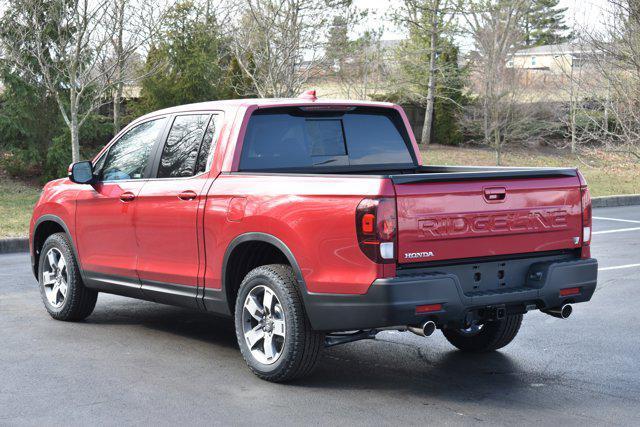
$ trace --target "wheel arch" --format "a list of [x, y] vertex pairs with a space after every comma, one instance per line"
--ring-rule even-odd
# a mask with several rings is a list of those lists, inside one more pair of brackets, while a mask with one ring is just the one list
[[35, 223], [33, 234], [31, 238], [32, 244], [30, 251], [31, 255], [32, 271], [37, 280], [38, 276], [38, 269], [40, 253], [40, 250], [49, 236], [56, 233], [61, 232], [65, 233], [70, 241], [73, 253], [80, 267], [80, 262], [73, 239], [68, 227], [60, 217], [50, 214], [45, 214], [38, 218]]
[[262, 265], [286, 262], [292, 269], [304, 300], [306, 299], [307, 291], [301, 269], [293, 253], [283, 241], [272, 235], [260, 232], [250, 232], [238, 236], [231, 241], [226, 250], [223, 259], [221, 276], [222, 292], [227, 302], [229, 312], [233, 313], [236, 295], [240, 284], [245, 275], [252, 269]]

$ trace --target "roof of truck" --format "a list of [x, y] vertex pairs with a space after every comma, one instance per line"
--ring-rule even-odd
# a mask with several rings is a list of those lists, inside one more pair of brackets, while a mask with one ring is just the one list
[[187, 111], [210, 110], [235, 108], [244, 107], [250, 107], [254, 106], [259, 108], [264, 107], [290, 106], [305, 105], [344, 105], [367, 106], [390, 107], [395, 104], [387, 102], [352, 100], [322, 99], [307, 97], [301, 98], [259, 98], [239, 99], [212, 101], [188, 104], [168, 108], [156, 111], [148, 114], [143, 117], [165, 114], [170, 114]]

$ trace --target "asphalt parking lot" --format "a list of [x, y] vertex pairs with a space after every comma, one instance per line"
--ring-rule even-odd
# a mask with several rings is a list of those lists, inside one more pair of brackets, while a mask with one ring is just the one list
[[439, 332], [426, 339], [409, 333], [383, 332], [374, 341], [363, 341], [328, 349], [312, 378], [286, 385], [271, 384], [253, 377], [239, 354], [231, 322], [181, 309], [101, 294], [94, 314], [81, 324], [53, 321], [43, 308], [27, 254], [0, 255], [0, 424], [5, 425], [221, 424], [282, 425], [319, 424], [345, 425], [380, 424], [491, 424], [640, 425], [640, 207], [595, 209], [593, 255], [600, 260], [599, 286], [591, 303], [576, 305], [571, 319], [561, 320], [536, 312], [526, 314], [521, 332], [512, 344], [497, 353], [469, 356], [453, 350]]

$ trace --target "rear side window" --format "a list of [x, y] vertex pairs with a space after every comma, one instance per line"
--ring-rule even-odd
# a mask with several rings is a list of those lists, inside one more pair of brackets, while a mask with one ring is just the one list
[[410, 153], [408, 136], [400, 116], [395, 110], [380, 108], [359, 108], [348, 111], [305, 111], [299, 108], [279, 108], [260, 110], [251, 116], [244, 139], [239, 170], [248, 171], [283, 169], [311, 169], [340, 166], [359, 166], [363, 169], [373, 166], [413, 167], [413, 159]]
[[210, 120], [206, 130], [204, 136], [197, 159], [195, 173], [198, 174], [207, 170], [210, 155], [215, 149], [217, 140], [214, 140], [220, 115], [213, 115]]
[[159, 163], [157, 177], [161, 178], [172, 177], [188, 177], [193, 175], [195, 171], [201, 146], [211, 115], [207, 114], [200, 114], [198, 115], [190, 115], [176, 116], [173, 123], [166, 140]]
[[166, 118], [148, 121], [132, 128], [110, 147], [103, 164], [101, 158], [98, 163], [102, 180], [108, 181], [138, 179], [146, 178], [147, 167], [152, 149], [161, 132], [164, 128]]

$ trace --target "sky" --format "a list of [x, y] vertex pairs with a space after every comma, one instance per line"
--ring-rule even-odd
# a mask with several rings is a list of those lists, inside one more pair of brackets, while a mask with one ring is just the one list
[[[566, 15], [567, 19], [566, 22], [568, 26], [579, 28], [596, 28], [600, 27], [602, 18], [605, 14], [604, 11], [606, 6], [607, 0], [560, 0], [560, 6], [568, 8]], [[367, 28], [378, 28], [384, 18], [384, 30], [382, 39], [387, 40], [401, 39], [405, 36], [402, 28], [398, 28], [387, 21], [384, 17], [393, 7], [397, 7], [402, 2], [399, 0], [355, 0], [354, 2], [358, 7], [371, 9], [372, 13], [368, 20], [356, 32], [361, 31]], [[469, 49], [472, 46], [462, 46], [463, 50]]]

